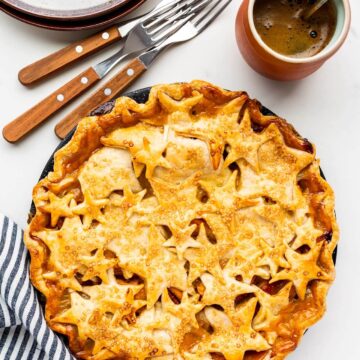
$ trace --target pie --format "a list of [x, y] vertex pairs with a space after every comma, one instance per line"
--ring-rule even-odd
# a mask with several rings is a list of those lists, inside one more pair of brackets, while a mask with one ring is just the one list
[[324, 315], [327, 292], [334, 278], [333, 254], [338, 240], [338, 227], [335, 221], [333, 192], [321, 174], [314, 146], [300, 135], [282, 117], [261, 115], [261, 104], [242, 92], [227, 91], [203, 81], [154, 86], [145, 105], [126, 97], [118, 98], [110, 112], [82, 119], [70, 142], [55, 154], [54, 170], [35, 186], [33, 195], [36, 211], [26, 233], [26, 242], [31, 254], [31, 276], [33, 284], [46, 298], [46, 320], [52, 329], [68, 337], [70, 349], [79, 359], [254, 360], [283, 359], [296, 348], [305, 331]]

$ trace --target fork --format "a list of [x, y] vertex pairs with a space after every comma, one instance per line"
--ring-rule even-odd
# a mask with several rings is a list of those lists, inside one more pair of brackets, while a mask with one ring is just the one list
[[[130, 32], [123, 48], [115, 54], [102, 62], [94, 66], [90, 67], [26, 112], [4, 127], [3, 131], [3, 135], [6, 140], [10, 142], [15, 142], [19, 140], [55, 113], [94, 85], [103, 78], [121, 61], [127, 57], [134, 56], [145, 49], [148, 49], [164, 40], [178, 30], [194, 15], [192, 5], [199, 3], [199, 0], [185, 0], [163, 13], [161, 17], [151, 18], [147, 22], [139, 24]], [[129, 79], [137, 77], [135, 73], [128, 73]]]
[[[121, 93], [125, 88], [124, 83], [126, 80], [126, 86], [136, 78], [148, 69], [160, 53], [167, 48], [177, 43], [185, 42], [195, 37], [205, 30], [222, 12], [230, 3], [233, 0], [216, 0], [211, 2], [194, 17], [190, 20], [179, 30], [162, 43], [149, 50], [144, 52], [130, 62], [116, 75], [91, 96], [56, 125], [55, 132], [58, 137], [62, 139], [72, 130], [82, 118], [88, 116], [88, 114], [102, 104], [110, 101]], [[130, 80], [127, 75], [134, 74]]]
[[138, 24], [161, 14], [170, 8], [175, 4], [180, 2], [180, 0], [162, 0], [149, 12], [143, 15], [123, 23], [118, 24], [104, 30], [89, 37], [71, 44], [25, 67], [19, 71], [18, 77], [20, 82], [24, 85], [31, 85], [60, 70], [69, 65], [79, 61], [96, 52], [116, 42], [126, 38], [131, 30]]

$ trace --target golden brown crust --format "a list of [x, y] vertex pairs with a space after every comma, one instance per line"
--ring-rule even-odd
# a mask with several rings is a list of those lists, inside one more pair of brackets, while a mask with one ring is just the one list
[[31, 254], [31, 280], [46, 297], [46, 318], [51, 328], [69, 337], [70, 347], [77, 357], [85, 359], [137, 358], [188, 359], [250, 360], [283, 359], [296, 348], [305, 330], [321, 318], [324, 312], [327, 291], [334, 278], [333, 252], [339, 238], [334, 212], [334, 195], [329, 185], [321, 176], [313, 145], [303, 138], [284, 120], [275, 116], [262, 116], [259, 102], [250, 99], [246, 93], [226, 91], [203, 81], [194, 81], [188, 84], [159, 85], [152, 88], [148, 102], [143, 105], [124, 97], [117, 100], [111, 114], [83, 118], [70, 142], [55, 154], [54, 171], [36, 185], [33, 194], [36, 211], [24, 238]]

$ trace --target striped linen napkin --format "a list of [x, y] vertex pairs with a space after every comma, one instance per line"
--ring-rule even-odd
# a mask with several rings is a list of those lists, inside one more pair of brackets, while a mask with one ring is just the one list
[[23, 241], [23, 231], [19, 229], [17, 225], [6, 217], [0, 214], [0, 360], [39, 360], [43, 359], [58, 360], [75, 360], [60, 338], [48, 327], [44, 318], [42, 309], [39, 303], [35, 290], [30, 282], [29, 275], [29, 258], [28, 253]]

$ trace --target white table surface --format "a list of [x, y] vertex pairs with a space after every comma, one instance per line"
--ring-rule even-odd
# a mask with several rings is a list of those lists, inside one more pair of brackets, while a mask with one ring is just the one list
[[[262, 103], [291, 122], [302, 135], [307, 137], [317, 145], [317, 151], [323, 169], [337, 196], [336, 210], [341, 230], [341, 238], [337, 266], [337, 279], [328, 296], [328, 311], [325, 317], [306, 334], [299, 348], [288, 358], [294, 360], [321, 360], [360, 359], [359, 333], [360, 312], [360, 206], [360, 114], [360, 1], [352, 1], [353, 23], [347, 42], [337, 55], [323, 66], [317, 73], [302, 81], [290, 83], [281, 83], [265, 79], [250, 69], [241, 56], [235, 42], [234, 21], [241, 0], [235, 0], [222, 15], [205, 33], [188, 43], [173, 48], [159, 58], [152, 68], [137, 81], [129, 90], [145, 87], [153, 84], [204, 79], [229, 89], [246, 90], [253, 97], [260, 99]], [[17, 73], [22, 67], [88, 33], [62, 33], [38, 29], [21, 23], [0, 12], [0, 128], [82, 70], [86, 64], [79, 65], [39, 86], [29, 89], [22, 86], [17, 80]], [[68, 110], [64, 110], [19, 144], [13, 145], [0, 138], [0, 211], [11, 217], [21, 225], [25, 227], [32, 191], [47, 160], [59, 142], [53, 131], [54, 126]], [[91, 65], [103, 53], [86, 62]]]

